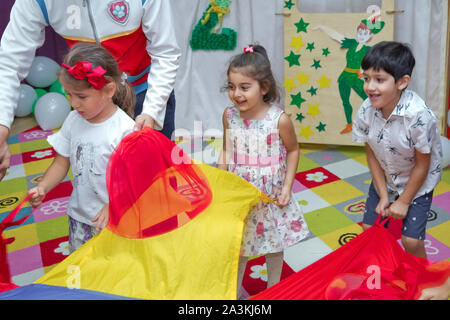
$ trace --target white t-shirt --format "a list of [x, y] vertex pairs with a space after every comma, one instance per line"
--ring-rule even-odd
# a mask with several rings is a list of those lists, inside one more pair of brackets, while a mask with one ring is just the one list
[[132, 132], [135, 124], [134, 120], [127, 115], [122, 109], [117, 108], [117, 111], [108, 119], [100, 123], [91, 123], [84, 119], [75, 111], [70, 112], [59, 131], [48, 137], [48, 141], [58, 154], [69, 158], [74, 180], [72, 181], [73, 189], [70, 199], [68, 211], [68, 215], [74, 219], [83, 223], [93, 226], [97, 224], [91, 221], [103, 206], [109, 202], [106, 184], [106, 170], [109, 159], [115, 148], [126, 135]]
[[441, 164], [442, 148], [439, 133], [437, 127], [437, 121], [433, 113], [416, 93], [410, 90], [405, 90], [402, 94], [400, 100], [388, 119], [384, 119], [381, 112], [372, 106], [368, 98], [363, 102], [353, 122], [353, 141], [369, 144], [374, 153], [376, 158], [384, 171], [389, 194], [391, 199], [403, 192], [409, 179], [411, 172], [415, 165], [415, 149], [424, 154], [431, 154], [430, 167], [426, 178], [421, 187], [416, 194], [414, 199], [431, 191], [440, 182], [442, 171]]

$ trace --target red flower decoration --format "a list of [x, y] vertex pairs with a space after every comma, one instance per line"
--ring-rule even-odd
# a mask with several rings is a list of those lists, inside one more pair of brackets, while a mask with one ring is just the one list
[[271, 145], [278, 137], [278, 133], [271, 133], [267, 136], [266, 141], [267, 145]]
[[256, 228], [256, 234], [258, 235], [262, 235], [264, 232], [264, 226], [262, 222], [258, 222]]
[[291, 230], [293, 230], [295, 232], [300, 232], [302, 230], [302, 226], [300, 221], [292, 221], [291, 224]]
[[103, 88], [107, 80], [104, 76], [106, 70], [100, 66], [96, 67], [97, 68], [92, 69], [92, 62], [78, 62], [72, 67], [71, 67], [63, 63], [62, 66], [66, 68], [68, 71], [75, 79], [80, 80], [86, 78], [89, 83], [96, 89], [99, 90]]

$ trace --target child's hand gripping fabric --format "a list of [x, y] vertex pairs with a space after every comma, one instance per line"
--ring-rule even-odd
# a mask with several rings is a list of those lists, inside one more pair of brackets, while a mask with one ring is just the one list
[[280, 196], [276, 199], [276, 204], [281, 208], [282, 208], [288, 205], [291, 198], [291, 189], [287, 186], [283, 186]]
[[37, 186], [29, 190], [28, 194], [33, 194], [31, 197], [29, 201], [33, 208], [35, 208], [42, 204], [43, 201], [45, 197], [46, 193], [43, 187]]
[[388, 215], [395, 219], [399, 219], [403, 220], [406, 216], [409, 208], [409, 204], [398, 200], [396, 200], [396, 201], [392, 203], [386, 211], [387, 211], [387, 215]]
[[384, 217], [388, 216], [389, 214], [388, 212], [390, 203], [388, 198], [380, 198], [380, 199], [375, 211], [379, 214], [381, 214], [383, 218]]
[[98, 222], [96, 228], [97, 231], [99, 231], [105, 228], [108, 222], [109, 216], [109, 206], [107, 203], [97, 214], [92, 220], [92, 222]]

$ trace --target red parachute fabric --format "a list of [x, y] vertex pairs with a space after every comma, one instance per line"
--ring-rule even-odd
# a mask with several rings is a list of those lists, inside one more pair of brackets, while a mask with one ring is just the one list
[[415, 300], [419, 298], [422, 290], [426, 288], [442, 285], [450, 275], [450, 261], [443, 261], [436, 263], [432, 263], [425, 259], [416, 257], [406, 252], [384, 226], [388, 219], [382, 222], [378, 222], [355, 238], [326, 256], [275, 285], [254, 296], [249, 300], [407, 300]]
[[19, 287], [12, 283], [10, 275], [9, 266], [7, 256], [7, 245], [11, 243], [16, 239], [13, 238], [3, 238], [3, 231], [9, 227], [19, 225], [26, 221], [31, 215], [31, 213], [20, 219], [13, 221], [17, 214], [32, 195], [28, 195], [23, 201], [0, 222], [0, 292], [6, 291], [12, 289]]
[[206, 178], [202, 172], [178, 146], [156, 130], [147, 127], [142, 130], [131, 133], [124, 138], [112, 154], [108, 165], [106, 178], [109, 197], [109, 220], [107, 228], [118, 235], [129, 238], [143, 238], [158, 235], [172, 230], [188, 222], [212, 203], [212, 194]]

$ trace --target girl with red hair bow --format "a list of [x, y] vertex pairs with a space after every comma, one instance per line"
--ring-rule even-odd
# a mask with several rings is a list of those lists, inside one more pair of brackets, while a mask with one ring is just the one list
[[69, 251], [73, 252], [97, 233], [105, 226], [108, 220], [108, 194], [106, 184], [106, 167], [112, 153], [123, 137], [134, 129], [135, 123], [131, 117], [135, 103], [135, 93], [126, 80], [122, 78], [116, 62], [110, 53], [100, 45], [84, 43], [75, 44], [65, 58], [61, 68], [58, 72], [58, 77], [65, 90], [74, 110], [68, 116], [58, 132], [48, 137], [48, 143], [56, 150], [56, 155], [52, 163], [37, 186], [29, 190], [29, 194], [34, 193], [29, 202], [36, 208], [44, 201], [45, 195], [62, 181], [66, 176], [71, 166], [73, 175], [73, 189], [68, 206], [69, 226]]

